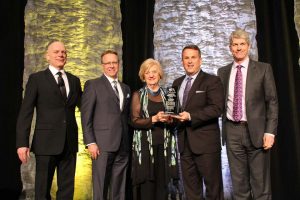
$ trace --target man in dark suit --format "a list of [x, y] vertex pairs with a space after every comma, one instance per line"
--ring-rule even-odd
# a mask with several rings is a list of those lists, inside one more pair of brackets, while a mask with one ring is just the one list
[[30, 75], [26, 88], [25, 94], [17, 121], [17, 130], [16, 140], [17, 152], [20, 160], [24, 163], [28, 161], [30, 153], [29, 138], [34, 109], [36, 109], [36, 117], [35, 128], [31, 147], [31, 151], [35, 152], [36, 164], [35, 191], [35, 199], [51, 199], [50, 192], [53, 176], [56, 168], [57, 170], [57, 178], [58, 190], [56, 194], [56, 199], [65, 200], [69, 200], [73, 199], [74, 189], [74, 183], [76, 160], [76, 153], [78, 149], [78, 130], [75, 117], [75, 107], [79, 106], [81, 94], [81, 87], [79, 78], [65, 71], [64, 67], [67, 57], [67, 53], [64, 44], [58, 41], [54, 41], [49, 43], [46, 54], [46, 58], [49, 64], [47, 69]]
[[270, 168], [270, 149], [274, 143], [274, 138], [277, 131], [278, 111], [278, 104], [276, 90], [271, 66], [268, 64], [254, 61], [250, 59], [248, 55], [250, 47], [250, 42], [248, 33], [240, 29], [238, 29], [230, 35], [230, 49], [233, 56], [234, 62], [218, 70], [218, 74], [221, 79], [225, 89], [225, 111], [223, 115], [223, 138], [226, 142], [228, 156], [233, 186], [233, 195], [235, 200], [250, 199], [259, 199], [264, 200], [271, 199]]
[[174, 81], [173, 86], [179, 88], [179, 100], [183, 111], [176, 117], [180, 122], [178, 130], [179, 149], [181, 156], [181, 164], [182, 168], [185, 193], [188, 200], [196, 200], [203, 199], [202, 190], [202, 176], [206, 187], [206, 199], [209, 200], [223, 199], [223, 189], [221, 167], [221, 151], [220, 132], [218, 123], [218, 119], [221, 115], [224, 107], [224, 96], [222, 84], [219, 78], [215, 76], [207, 74], [200, 69], [202, 61], [200, 49], [195, 45], [185, 46], [182, 52], [182, 61], [186, 74]]
[[94, 200], [105, 200], [110, 198], [116, 200], [125, 200], [125, 194], [126, 173], [128, 164], [129, 146], [128, 126], [130, 97], [130, 90], [128, 86], [118, 81], [119, 61], [117, 52], [111, 50], [107, 50], [101, 54], [101, 62], [104, 74], [100, 77], [86, 82], [82, 100], [81, 112], [84, 141], [87, 146], [92, 159], [93, 193]]

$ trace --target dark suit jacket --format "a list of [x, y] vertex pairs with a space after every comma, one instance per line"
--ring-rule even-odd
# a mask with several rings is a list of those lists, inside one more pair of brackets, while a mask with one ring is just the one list
[[[218, 123], [218, 119], [221, 115], [224, 107], [224, 95], [223, 88], [222, 84], [220, 80], [217, 76], [210, 75], [206, 73], [201, 70], [195, 80], [190, 90], [186, 104], [185, 111], [189, 112], [191, 117], [191, 121], [184, 123], [179, 125], [178, 135], [180, 152], [183, 151], [185, 135], [186, 130], [187, 139], [193, 152], [194, 153], [199, 154], [217, 152], [221, 150], [220, 139], [220, 132]], [[185, 77], [186, 76], [182, 76], [174, 81], [173, 86], [179, 88]]]
[[85, 144], [96, 143], [101, 151], [114, 152], [118, 150], [122, 139], [125, 146], [126, 150], [129, 150], [128, 125], [129, 116], [130, 94], [130, 90], [128, 86], [123, 83], [120, 83], [124, 96], [123, 108], [121, 112], [118, 100], [108, 79], [104, 75], [99, 78], [92, 80], [90, 80], [85, 83], [84, 91], [82, 99], [81, 113], [83, 132], [84, 140]]
[[[254, 146], [258, 148], [263, 146], [263, 137], [264, 133], [268, 133], [277, 134], [278, 108], [278, 103], [275, 83], [271, 66], [269, 64], [260, 62], [254, 61], [250, 59], [247, 73], [246, 86], [245, 100], [246, 108], [246, 112], [248, 127], [250, 134], [251, 140]], [[221, 79], [225, 89], [225, 105], [227, 105], [227, 101], [229, 86], [229, 82], [230, 74], [233, 63], [232, 63], [218, 70], [218, 74]], [[225, 106], [223, 117], [223, 128], [226, 121], [226, 115], [227, 111]], [[226, 139], [226, 133], [224, 128], [223, 131], [223, 138]]]
[[59, 154], [63, 151], [66, 139], [67, 140], [70, 152], [78, 152], [78, 129], [75, 117], [75, 107], [79, 105], [82, 91], [79, 78], [67, 72], [66, 73], [68, 79], [70, 91], [66, 102], [63, 98], [56, 81], [48, 67], [47, 69], [30, 75], [26, 88], [25, 94], [19, 114], [17, 124], [16, 147], [29, 147], [29, 138], [34, 110], [36, 107], [36, 118], [34, 134], [31, 149], [36, 155], [55, 155]]

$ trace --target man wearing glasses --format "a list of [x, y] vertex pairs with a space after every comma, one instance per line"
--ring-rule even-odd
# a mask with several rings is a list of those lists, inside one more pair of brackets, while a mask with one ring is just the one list
[[125, 192], [126, 174], [128, 163], [129, 148], [128, 125], [130, 98], [130, 88], [126, 85], [118, 81], [119, 62], [117, 52], [111, 50], [107, 50], [101, 54], [101, 63], [104, 74], [100, 77], [86, 82], [82, 99], [81, 113], [84, 141], [87, 147], [92, 160], [93, 192], [93, 200], [118, 199], [122, 200], [125, 199]]

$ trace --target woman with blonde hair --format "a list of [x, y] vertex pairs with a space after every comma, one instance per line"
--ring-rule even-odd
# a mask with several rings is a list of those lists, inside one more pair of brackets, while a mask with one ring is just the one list
[[151, 58], [144, 61], [140, 67], [139, 76], [142, 81], [145, 82], [145, 86], [133, 93], [132, 99], [131, 116], [131, 123], [134, 128], [133, 145], [132, 170], [133, 192], [133, 196], [135, 200], [154, 200], [152, 199], [163, 200], [168, 199], [168, 196], [176, 190], [174, 187], [173, 181], [177, 179], [177, 166], [175, 146], [175, 139], [170, 130], [171, 117], [164, 113], [165, 107], [165, 95], [163, 89], [160, 87], [159, 82], [163, 77], [163, 72], [159, 62]]

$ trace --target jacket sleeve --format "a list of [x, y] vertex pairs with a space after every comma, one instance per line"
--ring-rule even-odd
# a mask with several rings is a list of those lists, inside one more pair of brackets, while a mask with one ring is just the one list
[[138, 92], [134, 92], [132, 97], [131, 106], [131, 124], [134, 128], [139, 129], [148, 129], [152, 127], [152, 122], [151, 118], [143, 118], [141, 115], [141, 106], [139, 94]]
[[266, 118], [265, 133], [271, 133], [276, 135], [277, 133], [278, 113], [278, 102], [276, 88], [272, 70], [271, 65], [267, 64], [266, 73], [265, 72], [264, 83], [265, 98], [266, 108]]
[[29, 147], [29, 139], [31, 127], [33, 116], [35, 105], [36, 107], [38, 93], [37, 84], [35, 79], [33, 75], [30, 75], [27, 83], [24, 98], [22, 102], [21, 108], [18, 116], [16, 128], [16, 146], [17, 148], [22, 147]]
[[84, 90], [81, 101], [81, 118], [83, 133], [84, 142], [85, 144], [96, 143], [96, 141], [94, 133], [93, 124], [94, 110], [96, 103], [96, 95], [95, 90], [91, 81], [86, 81], [84, 88]]

